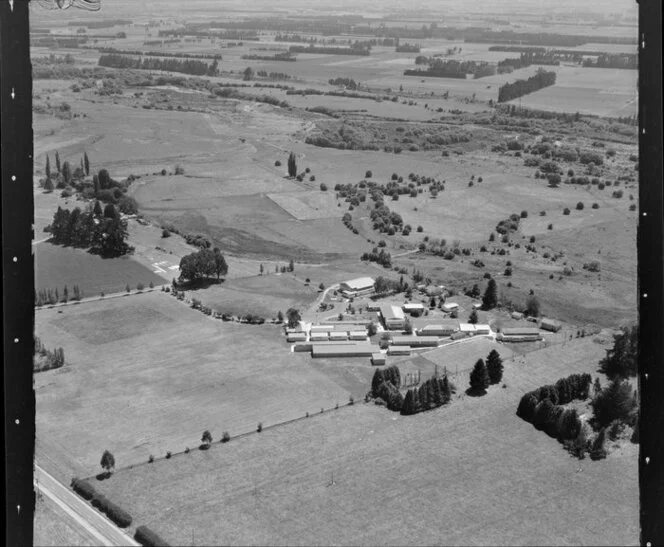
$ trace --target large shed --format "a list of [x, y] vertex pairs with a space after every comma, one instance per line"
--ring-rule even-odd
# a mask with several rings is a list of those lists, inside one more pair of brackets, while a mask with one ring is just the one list
[[425, 337], [419, 336], [394, 336], [391, 341], [392, 346], [400, 346], [423, 347], [438, 347], [438, 337], [426, 336]]
[[441, 309], [445, 312], [449, 313], [453, 311], [458, 310], [459, 306], [457, 303], [451, 302], [450, 303], [446, 303], [442, 305]]
[[418, 333], [419, 336], [450, 336], [459, 329], [459, 322], [447, 320], [445, 323], [445, 321], [440, 323], [427, 325], [421, 328]]
[[382, 305], [380, 312], [385, 328], [389, 330], [394, 330], [403, 329], [405, 326], [405, 315], [403, 311], [399, 306], [393, 305]]
[[342, 282], [340, 285], [340, 292], [346, 296], [355, 296], [365, 294], [371, 294], [374, 290], [375, 280], [370, 277], [361, 277]]
[[540, 327], [541, 329], [553, 332], [558, 332], [562, 328], [562, 324], [558, 321], [553, 319], [545, 318], [541, 320]]
[[357, 344], [355, 345], [338, 345], [334, 346], [330, 345], [314, 345], [312, 348], [312, 357], [316, 358], [335, 357], [370, 357], [378, 350], [377, 346], [369, 344]]

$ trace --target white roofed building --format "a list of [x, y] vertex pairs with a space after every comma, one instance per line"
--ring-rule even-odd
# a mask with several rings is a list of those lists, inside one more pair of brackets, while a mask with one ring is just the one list
[[368, 294], [374, 292], [375, 279], [369, 277], [360, 277], [340, 283], [340, 292], [345, 296], [354, 296]]

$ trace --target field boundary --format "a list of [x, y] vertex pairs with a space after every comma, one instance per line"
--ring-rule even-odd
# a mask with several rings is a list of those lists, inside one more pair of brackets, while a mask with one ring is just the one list
[[[261, 430], [255, 429], [251, 431], [246, 431], [230, 437], [227, 441], [220, 440], [209, 444], [208, 450], [219, 444], [226, 444], [239, 439], [259, 434], [264, 431], [274, 429], [300, 421], [310, 419], [320, 415], [334, 411], [357, 404], [361, 404], [349, 399], [347, 402], [338, 404], [334, 407], [326, 409], [323, 406], [319, 412], [309, 414], [308, 412], [303, 416], [269, 425], [263, 426], [261, 421]], [[192, 449], [186, 448], [184, 450], [176, 452], [170, 452], [171, 456], [169, 457], [164, 456], [154, 457], [152, 461], [137, 463], [118, 468], [114, 471], [119, 471], [131, 469], [142, 466], [148, 465], [160, 460], [172, 459], [176, 456], [180, 456], [185, 455], [194, 450], [200, 450], [200, 444]], [[98, 474], [84, 477], [84, 480], [97, 480]], [[363, 404], [367, 404], [365, 400]]]

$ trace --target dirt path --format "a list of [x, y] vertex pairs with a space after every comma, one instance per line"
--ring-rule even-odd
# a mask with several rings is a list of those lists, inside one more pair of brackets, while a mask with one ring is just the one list
[[98, 512], [36, 464], [35, 465], [34, 480], [35, 488], [50, 499], [69, 515], [76, 524], [83, 528], [97, 540], [99, 545], [110, 546], [135, 546], [140, 545], [118, 528], [109, 520]]

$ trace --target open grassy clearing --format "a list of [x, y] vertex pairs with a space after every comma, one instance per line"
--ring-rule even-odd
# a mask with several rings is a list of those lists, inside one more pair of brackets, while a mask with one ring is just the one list
[[311, 367], [307, 355], [290, 353], [279, 328], [270, 325], [250, 326], [214, 320], [159, 292], [36, 312], [36, 333], [47, 347], [65, 347], [67, 364], [64, 368], [35, 375], [38, 455], [60, 454], [59, 477], [68, 482], [67, 473], [96, 472], [101, 451], [108, 449], [114, 453], [119, 466], [146, 461], [149, 454], [161, 457], [169, 450], [177, 452], [198, 446], [203, 429], [210, 429], [218, 439], [224, 430], [233, 435], [254, 429], [260, 420], [265, 426], [304, 415], [349, 399], [347, 390]]
[[[593, 362], [603, 349], [586, 339], [572, 347], [529, 354], [527, 366], [507, 361], [505, 373], [508, 389], [492, 388], [484, 398], [453, 399], [451, 406], [411, 417], [402, 417], [383, 408], [360, 404], [254, 435], [208, 450], [119, 471], [110, 480], [98, 483], [97, 487], [171, 542], [181, 544], [189, 542], [193, 531], [197, 541], [209, 544], [266, 544], [283, 545], [338, 544], [343, 545], [390, 544], [636, 544], [638, 540], [637, 446], [627, 445], [600, 462], [573, 460], [558, 443], [514, 415], [519, 398], [525, 391], [572, 373], [594, 370]], [[496, 458], [505, 463], [496, 472]], [[556, 518], [541, 518], [555, 512]]]
[[317, 285], [305, 285], [305, 278], [296, 278], [289, 274], [278, 274], [268, 271], [267, 275], [228, 280], [221, 285], [214, 285], [208, 288], [189, 292], [192, 297], [199, 298], [205, 305], [222, 313], [229, 313], [237, 315], [244, 315], [248, 313], [259, 315], [268, 319], [275, 318], [279, 310], [285, 314], [288, 309], [292, 307], [301, 309], [307, 307], [317, 296]]

